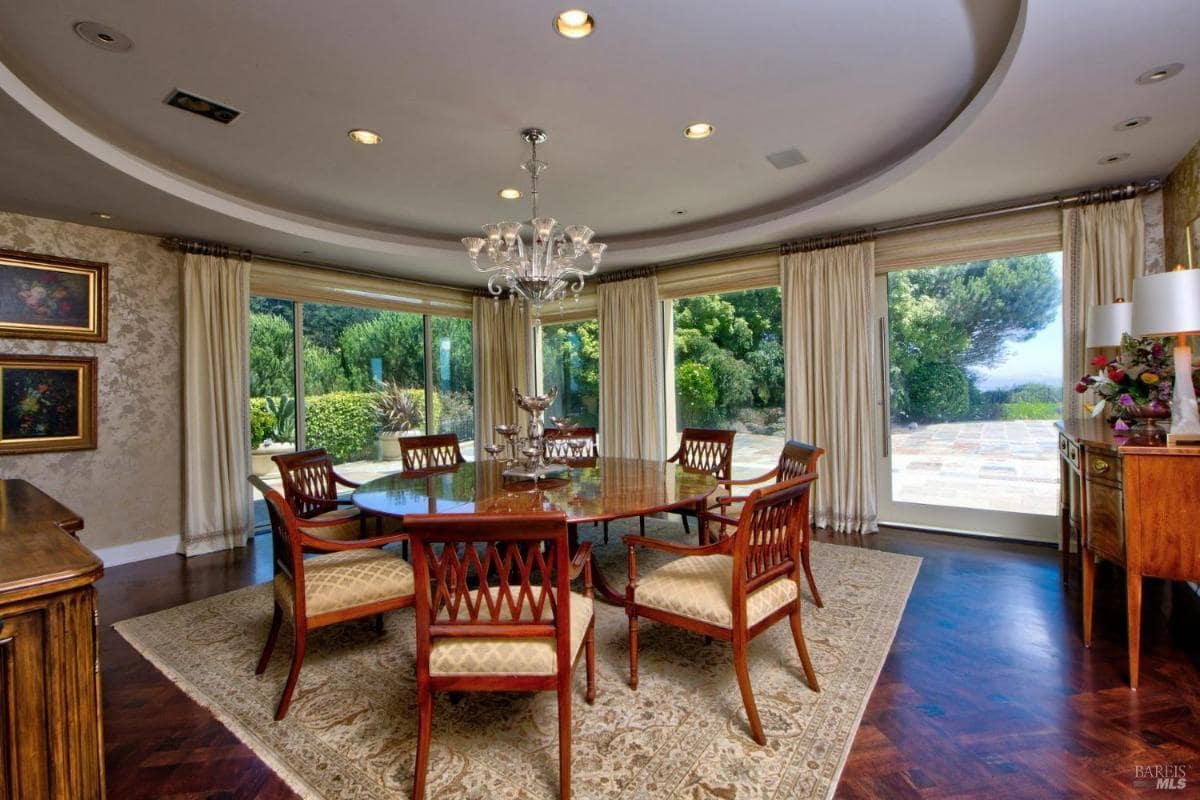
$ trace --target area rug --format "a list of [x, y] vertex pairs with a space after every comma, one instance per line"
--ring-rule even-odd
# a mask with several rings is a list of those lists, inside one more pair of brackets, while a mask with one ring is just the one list
[[[577, 673], [573, 726], [573, 797], [587, 798], [831, 798], [866, 704], [887, 655], [921, 561], [916, 557], [814, 542], [811, 562], [826, 607], [817, 610], [804, 586], [803, 627], [822, 690], [816, 694], [807, 687], [786, 621], [753, 640], [749, 654], [751, 681], [768, 742], [764, 747], [752, 741], [734, 675], [729, 645], [649, 621], [640, 623], [640, 685], [636, 692], [628, 687], [627, 623], [622, 608], [596, 604], [597, 697], [593, 707], [583, 701], [583, 668]], [[272, 717], [288, 668], [291, 638], [285, 625], [269, 669], [258, 678], [253, 673], [271, 618], [271, 586], [261, 584], [116, 624], [117, 630], [172, 681], [209, 710], [303, 797], [339, 800], [410, 797], [416, 733], [413, 610], [389, 613], [382, 637], [368, 620], [324, 628], [313, 633], [289, 716], [277, 724]], [[428, 790], [428, 798], [544, 798], [557, 796], [557, 720], [554, 694], [500, 694], [436, 695]], [[597, 547], [603, 568], [614, 584], [624, 585], [625, 553], [618, 536], [636, 530], [636, 523], [612, 525], [612, 544]], [[683, 540], [679, 522], [647, 519], [648, 535]], [[639, 571], [645, 575], [662, 556], [647, 550], [639, 553]]]

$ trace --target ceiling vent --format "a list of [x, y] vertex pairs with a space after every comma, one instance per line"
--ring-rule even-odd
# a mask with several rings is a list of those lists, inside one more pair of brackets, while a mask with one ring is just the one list
[[766, 156], [766, 158], [775, 168], [781, 170], [807, 163], [807, 160], [797, 148], [793, 147], [788, 149], [773, 153]]
[[163, 101], [168, 105], [190, 112], [223, 124], [229, 124], [239, 116], [241, 112], [232, 108], [185, 91], [176, 89]]

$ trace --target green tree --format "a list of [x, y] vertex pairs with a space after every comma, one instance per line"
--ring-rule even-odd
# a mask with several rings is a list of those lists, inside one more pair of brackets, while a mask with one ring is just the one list
[[341, 334], [338, 340], [344, 368], [351, 391], [372, 391], [378, 388], [371, 372], [371, 359], [382, 358], [382, 377], [396, 382], [406, 387], [424, 387], [424, 328], [422, 316], [416, 313], [390, 312], [378, 312], [374, 318], [350, 325]]
[[[1007, 343], [1028, 340], [1053, 321], [1060, 298], [1059, 282], [1048, 255], [1035, 255], [971, 262], [967, 264], [892, 273], [888, 281], [892, 403], [894, 414], [912, 419], [945, 419], [950, 410], [960, 406], [957, 376], [971, 384], [970, 368], [993, 364], [1004, 357]], [[937, 392], [926, 384], [937, 374], [955, 384]]]
[[294, 391], [294, 372], [293, 355], [294, 339], [291, 321], [273, 313], [251, 313], [249, 326], [250, 397], [292, 395]]

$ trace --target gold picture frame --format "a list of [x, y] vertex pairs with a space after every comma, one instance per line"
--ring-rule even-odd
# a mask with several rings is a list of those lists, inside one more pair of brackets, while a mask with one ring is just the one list
[[97, 358], [0, 354], [0, 455], [96, 449], [97, 445]]
[[0, 337], [99, 342], [107, 342], [108, 278], [108, 264], [0, 249]]

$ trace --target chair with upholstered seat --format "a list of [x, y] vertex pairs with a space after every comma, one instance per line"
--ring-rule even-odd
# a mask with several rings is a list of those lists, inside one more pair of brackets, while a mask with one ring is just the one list
[[[367, 533], [367, 520], [351, 500], [338, 497], [338, 486], [355, 489], [360, 485], [343, 477], [334, 470], [332, 461], [325, 449], [316, 448], [308, 450], [272, 456], [279, 470], [284, 495], [303, 531], [326, 539], [347, 540], [359, 538]], [[309, 528], [308, 521], [321, 522], [320, 526]], [[374, 533], [382, 533], [377, 523]], [[325, 525], [331, 521], [337, 521], [338, 525]]]
[[[558, 702], [560, 773], [560, 798], [570, 798], [571, 679], [581, 651], [586, 657], [588, 704], [594, 701], [594, 627], [589, 543], [582, 544], [571, 559], [566, 519], [562, 512], [516, 516], [448, 515], [410, 515], [404, 520], [412, 541], [416, 582], [416, 621], [418, 728], [413, 798], [423, 798], [430, 746], [434, 691], [556, 691]], [[570, 581], [582, 573], [585, 585], [583, 595], [570, 592]]]
[[[789, 481], [753, 491], [748, 497], [734, 534], [705, 546], [687, 546], [631, 534], [622, 539], [629, 548], [629, 577], [625, 602], [629, 625], [630, 661], [630, 686], [637, 690], [639, 618], [651, 619], [732, 643], [735, 672], [754, 740], [761, 745], [766, 742], [750, 685], [747, 653], [750, 640], [785, 618], [789, 619], [794, 642], [810, 688], [820, 690], [804, 639], [801, 624], [798, 560], [802, 518], [808, 514], [809, 490], [817, 475], [813, 471]], [[681, 556], [638, 579], [636, 548], [646, 547]]]
[[[816, 470], [817, 462], [825, 451], [821, 448], [794, 440], [790, 440], [785, 443], [776, 466], [766, 473], [754, 478], [719, 481], [732, 492], [734, 487], [756, 486], [772, 479], [777, 483], [791, 480], [808, 472]], [[720, 497], [705, 515], [706, 519], [719, 523], [719, 535], [724, 535], [728, 527], [735, 527], [743, 509], [747, 495], [731, 495]], [[816, 606], [823, 609], [823, 603], [812, 573], [810, 560], [811, 518], [804, 516], [800, 552], [802, 565]]]
[[[682, 516], [685, 532], [689, 532], [688, 517], [698, 517], [705, 507], [723, 493], [720, 483], [731, 480], [733, 444], [736, 431], [719, 429], [683, 428], [678, 449], [667, 461], [681, 466], [706, 472], [718, 479], [718, 491], [697, 509], [681, 509], [675, 512]], [[706, 527], [698, 522], [701, 543], [707, 543]]]
[[425, 470], [449, 467], [466, 462], [461, 451], [457, 434], [452, 433], [425, 436], [401, 437], [399, 441], [404, 471]]
[[[274, 609], [272, 623], [255, 673], [261, 675], [268, 666], [284, 616], [292, 623], [294, 642], [291, 665], [275, 717], [281, 721], [287, 714], [305, 653], [308, 632], [313, 629], [354, 619], [375, 617], [377, 629], [382, 631], [382, 613], [414, 604], [414, 581], [412, 567], [400, 556], [378, 548], [407, 538], [400, 534], [348, 541], [338, 541], [322, 537], [320, 532], [338, 526], [338, 520], [309, 520], [303, 529], [291, 506], [282, 496], [255, 476], [249, 479], [263, 494], [270, 515], [274, 566]], [[304, 559], [304, 553], [317, 553], [314, 557]]]

